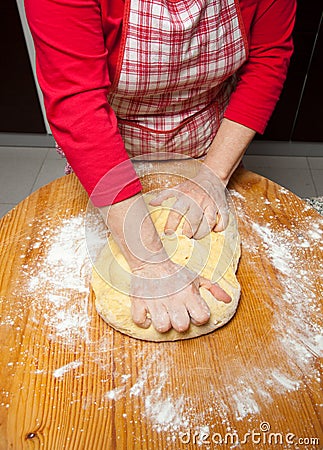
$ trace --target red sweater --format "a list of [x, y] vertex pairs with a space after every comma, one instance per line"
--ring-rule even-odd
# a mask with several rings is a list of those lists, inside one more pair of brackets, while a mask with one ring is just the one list
[[[98, 182], [109, 170], [128, 158], [117, 124], [117, 119], [107, 100], [107, 93], [113, 79], [119, 50], [123, 18], [124, 0], [25, 0], [26, 13], [35, 44], [37, 73], [40, 86], [43, 92], [47, 116], [54, 138], [65, 153], [69, 162], [82, 184], [90, 195]], [[249, 48], [248, 60], [239, 71], [239, 81], [225, 112], [225, 117], [257, 131], [263, 133], [281, 92], [293, 48], [291, 36], [295, 18], [296, 0], [240, 0], [241, 13]], [[130, 183], [119, 192], [114, 202], [124, 200], [140, 191], [141, 186], [129, 161], [126, 168]], [[109, 182], [104, 187], [107, 195], [91, 196], [95, 206], [103, 206], [109, 203]], [[112, 177], [110, 187], [115, 193], [118, 188], [118, 177]]]

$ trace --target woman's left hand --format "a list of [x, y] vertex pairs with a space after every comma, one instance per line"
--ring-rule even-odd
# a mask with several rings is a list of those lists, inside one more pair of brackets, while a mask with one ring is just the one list
[[222, 231], [226, 228], [229, 218], [229, 212], [226, 197], [226, 187], [222, 181], [216, 176], [214, 172], [205, 165], [201, 163], [201, 168], [198, 174], [193, 178], [187, 180], [171, 189], [164, 190], [149, 202], [153, 206], [160, 206], [164, 200], [175, 197], [176, 200], [169, 214], [165, 227], [165, 233], [169, 234], [175, 231], [179, 225], [183, 216], [185, 216], [185, 221], [183, 225], [183, 234], [190, 238], [200, 239], [207, 235], [210, 231]]

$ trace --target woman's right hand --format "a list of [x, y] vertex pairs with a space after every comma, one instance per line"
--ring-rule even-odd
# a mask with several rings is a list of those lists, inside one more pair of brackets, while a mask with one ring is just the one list
[[179, 332], [185, 332], [189, 327], [191, 322], [195, 325], [199, 326], [207, 323], [210, 317], [210, 311], [208, 306], [199, 293], [199, 288], [203, 287], [209, 290], [214, 296], [218, 300], [228, 303], [231, 299], [217, 284], [210, 281], [201, 276], [195, 274], [188, 269], [175, 264], [170, 259], [160, 264], [147, 264], [133, 271], [131, 283], [131, 300], [132, 304], [131, 309], [133, 321], [139, 326], [143, 328], [147, 328], [152, 324], [158, 332], [162, 333], [166, 332], [172, 328]]

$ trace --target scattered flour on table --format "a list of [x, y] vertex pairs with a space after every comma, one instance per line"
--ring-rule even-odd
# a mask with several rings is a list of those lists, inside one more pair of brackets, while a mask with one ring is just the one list
[[256, 401], [252, 396], [254, 393], [252, 389], [249, 391], [240, 391], [234, 394], [232, 394], [232, 398], [237, 407], [235, 414], [237, 420], [242, 420], [240, 419], [246, 416], [259, 413], [259, 407]]
[[144, 406], [142, 413], [144, 417], [149, 418], [152, 423], [153, 427], [156, 431], [179, 431], [190, 424], [189, 416], [186, 415], [190, 408], [187, 408], [190, 399], [186, 397], [182, 394], [176, 395], [172, 392], [165, 396], [165, 391], [170, 380], [169, 370], [173, 363], [170, 351], [170, 356], [161, 358], [162, 352], [156, 349], [146, 360], [146, 364], [138, 375], [137, 379], [133, 382], [127, 377], [123, 377], [119, 386], [106, 392], [104, 398], [111, 400], [118, 400], [126, 396], [143, 398]]
[[81, 366], [84, 363], [81, 361], [72, 361], [72, 362], [58, 368], [53, 372], [53, 376], [56, 378], [60, 378], [63, 377], [64, 374]]
[[[123, 370], [111, 388], [106, 390], [101, 400], [89, 394], [84, 401], [84, 409], [95, 403], [99, 409], [128, 397], [136, 397], [142, 401], [141, 415], [149, 420], [156, 431], [167, 431], [171, 439], [175, 440], [181, 430], [189, 429], [193, 432], [217, 431], [213, 428], [219, 420], [228, 430], [233, 432], [229, 419], [233, 414], [237, 420], [250, 420], [261, 413], [259, 402], [271, 404], [273, 393], [283, 394], [301, 389], [306, 378], [320, 382], [320, 371], [314, 364], [315, 357], [322, 353], [322, 328], [319, 321], [320, 313], [313, 282], [322, 278], [322, 261], [315, 261], [314, 248], [321, 245], [323, 220], [309, 224], [307, 232], [281, 227], [273, 229], [270, 223], [264, 226], [252, 222], [245, 211], [239, 204], [245, 201], [240, 193], [230, 192], [237, 200], [236, 210], [250, 228], [249, 241], [243, 243], [243, 251], [251, 253], [256, 268], [262, 257], [268, 258], [276, 270], [277, 286], [274, 297], [265, 306], [273, 313], [273, 342], [268, 344], [280, 350], [290, 370], [286, 370], [282, 367], [262, 367], [258, 365], [257, 353], [250, 355], [250, 361], [241, 361], [238, 348], [228, 354], [228, 365], [222, 368], [222, 377], [229, 381], [220, 388], [213, 387], [207, 376], [208, 367], [202, 367], [207, 394], [202, 398], [193, 394], [185, 395], [185, 386], [172, 386], [170, 372], [174, 366], [176, 358], [174, 346], [169, 346], [167, 353], [157, 350], [148, 355], [144, 352], [132, 355], [132, 348], [126, 349], [121, 357]], [[91, 242], [90, 255], [94, 255], [106, 243], [106, 230], [100, 226], [97, 217], [81, 215], [67, 219], [63, 219], [57, 229], [45, 228], [40, 229], [31, 250], [37, 252], [36, 265], [22, 265], [24, 293], [32, 301], [33, 311], [32, 320], [37, 324], [40, 317], [44, 319], [49, 339], [57, 341], [74, 350], [76, 343], [84, 342], [90, 349], [89, 356], [100, 368], [110, 374], [114, 348], [110, 346], [113, 333], [110, 329], [94, 343], [90, 338], [89, 283], [92, 268], [87, 243]], [[55, 370], [52, 375], [60, 380], [67, 373], [83, 366], [82, 358], [76, 360]], [[143, 370], [136, 376], [130, 374], [134, 359], [142, 361]], [[0, 326], [10, 326], [14, 321], [13, 312], [1, 319]], [[265, 211], [269, 202], [260, 198], [259, 216]], [[310, 268], [307, 263], [312, 254], [314, 262]], [[110, 383], [108, 375], [101, 383]], [[202, 402], [204, 409], [201, 413], [198, 405]], [[238, 374], [232, 381], [230, 373]], [[294, 239], [291, 247], [290, 240], [291, 233]], [[194, 370], [188, 366], [181, 370]], [[17, 297], [23, 290], [17, 290]], [[40, 375], [44, 370], [38, 369]]]
[[33, 249], [44, 249], [40, 252], [35, 266], [23, 266], [23, 273], [25, 277], [27, 295], [32, 298], [34, 312], [37, 316], [40, 308], [43, 312], [43, 317], [50, 330], [49, 339], [58, 340], [72, 345], [79, 338], [89, 341], [88, 330], [90, 319], [88, 312], [88, 302], [90, 290], [89, 283], [92, 269], [90, 256], [94, 256], [102, 247], [106, 241], [106, 229], [98, 227], [100, 223], [97, 216], [84, 214], [67, 219], [63, 219], [59, 227], [53, 230], [44, 228], [39, 231], [38, 240], [33, 244]]
[[[314, 287], [315, 280], [320, 281], [322, 295], [323, 283], [323, 261], [315, 261], [308, 270], [306, 266], [303, 253], [305, 248], [314, 250], [315, 242], [311, 231], [317, 224], [312, 224], [307, 237], [302, 234], [292, 233], [289, 229], [274, 230], [269, 226], [263, 226], [253, 223], [252, 227], [261, 239], [261, 245], [265, 248], [265, 253], [277, 271], [277, 278], [280, 284], [281, 288], [272, 299], [272, 305], [274, 316], [274, 327], [280, 337], [280, 343], [289, 358], [290, 363], [297, 373], [301, 367], [306, 372], [306, 367], [313, 356], [319, 356], [322, 352], [320, 345], [323, 330], [318, 320], [321, 316], [320, 307]], [[322, 235], [318, 231], [316, 235]], [[304, 242], [309, 245], [304, 246]]]
[[185, 399], [183, 395], [175, 400], [172, 396], [168, 396], [166, 399], [162, 399], [155, 396], [154, 389], [153, 392], [145, 397], [145, 413], [146, 417], [149, 417], [154, 424], [157, 431], [166, 431], [170, 430], [174, 432], [189, 425], [189, 421], [185, 419], [185, 415], [183, 418], [184, 410], [184, 401]]
[[[251, 356], [250, 361], [240, 361], [238, 354], [228, 355], [228, 364], [223, 369], [223, 379], [230, 380], [230, 372], [237, 374], [236, 379], [224, 387], [212, 390], [212, 386], [209, 386], [210, 395], [202, 399], [205, 410], [202, 414], [196, 411], [196, 399], [174, 394], [165, 401], [163, 396], [159, 399], [157, 387], [152, 395], [145, 396], [146, 414], [152, 421], [157, 430], [171, 430], [175, 433], [181, 428], [189, 427], [194, 432], [215, 423], [215, 416], [233, 433], [228, 417], [235, 414], [236, 420], [251, 420], [253, 416], [261, 414], [259, 400], [264, 404], [273, 403], [273, 394], [284, 394], [300, 389], [308, 381], [321, 383], [321, 370], [315, 365], [316, 357], [322, 354], [322, 333], [320, 304], [313, 286], [316, 280], [322, 287], [323, 262], [315, 259], [315, 248], [321, 247], [323, 219], [318, 219], [308, 225], [306, 231], [301, 232], [296, 225], [291, 230], [283, 226], [273, 229], [270, 222], [265, 226], [261, 226], [244, 215], [243, 219], [250, 225], [250, 240], [246, 243], [242, 242], [243, 250], [255, 255], [255, 259], [265, 257], [269, 259], [277, 274], [277, 287], [274, 291], [274, 296], [266, 306], [273, 314], [273, 323], [272, 340], [265, 344], [272, 347], [272, 352], [278, 349], [282, 355], [282, 360], [286, 362], [287, 367], [258, 367], [256, 354]], [[263, 198], [260, 214], [270, 202]], [[158, 385], [162, 391], [165, 382], [161, 379]], [[242, 201], [242, 195], [237, 193], [232, 195]], [[167, 418], [177, 417], [173, 425]], [[238, 214], [243, 214], [243, 209], [238, 207]], [[151, 401], [154, 401], [154, 408], [151, 408]]]

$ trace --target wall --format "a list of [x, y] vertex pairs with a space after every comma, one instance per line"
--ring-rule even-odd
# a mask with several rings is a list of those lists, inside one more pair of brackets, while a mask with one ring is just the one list
[[322, 0], [298, 0], [297, 17], [294, 32], [294, 53], [291, 60], [287, 79], [279, 101], [262, 139], [270, 140], [323, 142], [323, 96], [322, 81], [323, 55]]
[[0, 75], [0, 132], [9, 133], [46, 133], [46, 129], [36, 87], [22, 27], [17, 6], [13, 0], [1, 0], [0, 5], [0, 44], [2, 61]]
[[[322, 0], [299, 0], [296, 25], [294, 35], [295, 51], [291, 61], [288, 77], [280, 99], [264, 136], [257, 136], [258, 140], [300, 141], [323, 142], [323, 101], [321, 84], [323, 61]], [[46, 125], [43, 117], [41, 101], [37, 90], [19, 13], [16, 3], [11, 0], [3, 0], [0, 4], [0, 30], [1, 52], [3, 64], [0, 74], [1, 89], [0, 96], [0, 144], [8, 143], [8, 137], [19, 145], [23, 142], [30, 143], [35, 142], [34, 136], [48, 137]], [[18, 0], [21, 9], [22, 1]]]

